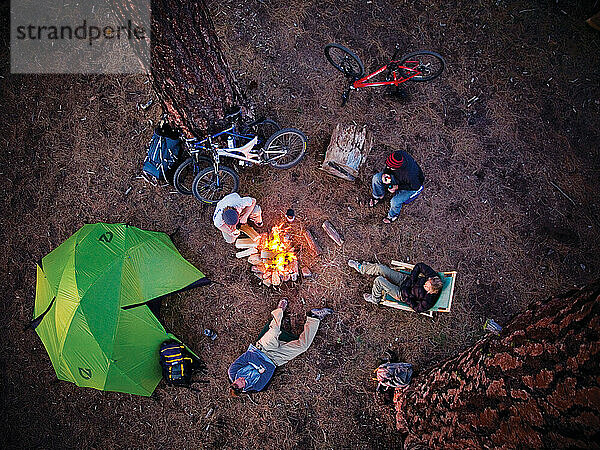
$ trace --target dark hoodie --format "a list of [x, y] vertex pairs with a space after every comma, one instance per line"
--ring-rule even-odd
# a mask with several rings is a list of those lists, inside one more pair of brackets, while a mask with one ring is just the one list
[[398, 185], [398, 190], [403, 190], [416, 191], [422, 186], [425, 178], [421, 169], [415, 160], [407, 153], [403, 151], [397, 151], [393, 154], [396, 160], [401, 160], [402, 162], [400, 168], [391, 168], [387, 166], [383, 173], [388, 174], [392, 177], [392, 181], [391, 185]]
[[436, 303], [440, 296], [440, 293], [432, 294], [428, 293], [423, 287], [426, 281], [430, 278], [440, 275], [424, 263], [419, 263], [414, 266], [410, 276], [406, 278], [400, 287], [402, 300], [408, 304], [417, 312], [423, 312], [429, 310]]

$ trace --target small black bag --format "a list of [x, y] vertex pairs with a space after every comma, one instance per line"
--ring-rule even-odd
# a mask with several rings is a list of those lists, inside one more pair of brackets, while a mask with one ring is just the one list
[[164, 123], [155, 129], [154, 133], [148, 146], [147, 155], [143, 165], [142, 174], [146, 180], [155, 185], [161, 180], [168, 181], [172, 175], [172, 170], [175, 166], [179, 158], [181, 151], [181, 141], [178, 134], [168, 123]]

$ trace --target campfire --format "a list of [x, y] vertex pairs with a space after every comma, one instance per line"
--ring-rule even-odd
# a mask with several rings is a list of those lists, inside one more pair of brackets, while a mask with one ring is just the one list
[[286, 223], [272, 227], [271, 232], [259, 234], [251, 227], [245, 226], [240, 229], [250, 237], [236, 240], [236, 248], [244, 249], [236, 254], [237, 258], [248, 257], [248, 261], [252, 266], [252, 272], [267, 286], [278, 286], [283, 282], [291, 280], [297, 281], [299, 273], [298, 257], [295, 251], [290, 233], [290, 226]]

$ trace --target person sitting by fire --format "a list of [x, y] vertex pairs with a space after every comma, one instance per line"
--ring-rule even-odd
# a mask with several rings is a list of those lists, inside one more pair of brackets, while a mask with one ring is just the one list
[[284, 312], [288, 304], [287, 299], [282, 299], [279, 303], [277, 308], [271, 312], [272, 318], [268, 330], [258, 341], [255, 345], [250, 344], [246, 352], [236, 359], [229, 368], [228, 373], [231, 382], [230, 387], [232, 395], [236, 396], [241, 393], [258, 392], [264, 389], [269, 382], [276, 368], [285, 364], [308, 349], [312, 343], [319, 327], [320, 321], [333, 312], [330, 308], [318, 308], [312, 309], [308, 312], [304, 330], [297, 340], [286, 342], [279, 340]]
[[366, 275], [376, 275], [370, 294], [363, 294], [364, 299], [368, 302], [378, 304], [383, 300], [386, 294], [409, 305], [416, 313], [425, 312], [435, 305], [439, 298], [443, 285], [442, 281], [438, 273], [425, 263], [419, 263], [415, 265], [410, 275], [402, 273], [382, 264], [364, 262], [360, 263], [350, 259], [347, 264], [360, 273]]
[[387, 157], [386, 162], [386, 168], [381, 172], [375, 174], [372, 178], [372, 197], [369, 202], [369, 207], [373, 207], [382, 201], [385, 195], [386, 191], [392, 194], [389, 211], [383, 222], [389, 224], [395, 221], [399, 217], [403, 204], [411, 202], [423, 191], [424, 174], [415, 160], [407, 152], [399, 150], [394, 152]]
[[261, 207], [257, 204], [256, 199], [248, 196], [243, 198], [237, 193], [234, 192], [226, 196], [217, 203], [213, 217], [213, 223], [222, 233], [224, 238], [227, 243], [234, 243], [241, 232], [237, 228], [239, 224], [246, 224], [249, 219], [260, 228], [263, 224]]

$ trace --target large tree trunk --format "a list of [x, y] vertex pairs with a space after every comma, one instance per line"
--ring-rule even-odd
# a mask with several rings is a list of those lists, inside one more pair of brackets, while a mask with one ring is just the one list
[[[187, 133], [191, 130], [205, 131], [218, 120], [223, 118], [225, 111], [233, 106], [242, 106], [244, 99], [242, 92], [223, 56], [209, 11], [204, 0], [151, 0], [151, 73], [155, 90], [170, 121]], [[140, 11], [136, 2], [113, 0], [113, 11], [124, 21], [131, 18], [134, 23], [140, 23]]]
[[416, 378], [408, 389], [396, 391], [397, 426], [401, 432], [406, 433], [405, 446], [409, 448], [422, 444], [434, 447], [478, 448], [503, 446], [512, 447], [590, 447], [598, 444], [600, 436], [599, 340], [600, 282], [581, 290], [533, 304], [524, 312], [513, 318], [505, 327], [500, 336], [490, 336], [481, 340], [468, 350]]
[[242, 104], [243, 96], [234, 76], [226, 62], [219, 45], [212, 20], [204, 0], [152, 0], [152, 74], [155, 88], [165, 110], [176, 125], [185, 130], [193, 129], [205, 130], [217, 120], [223, 118], [223, 112], [229, 107]]

